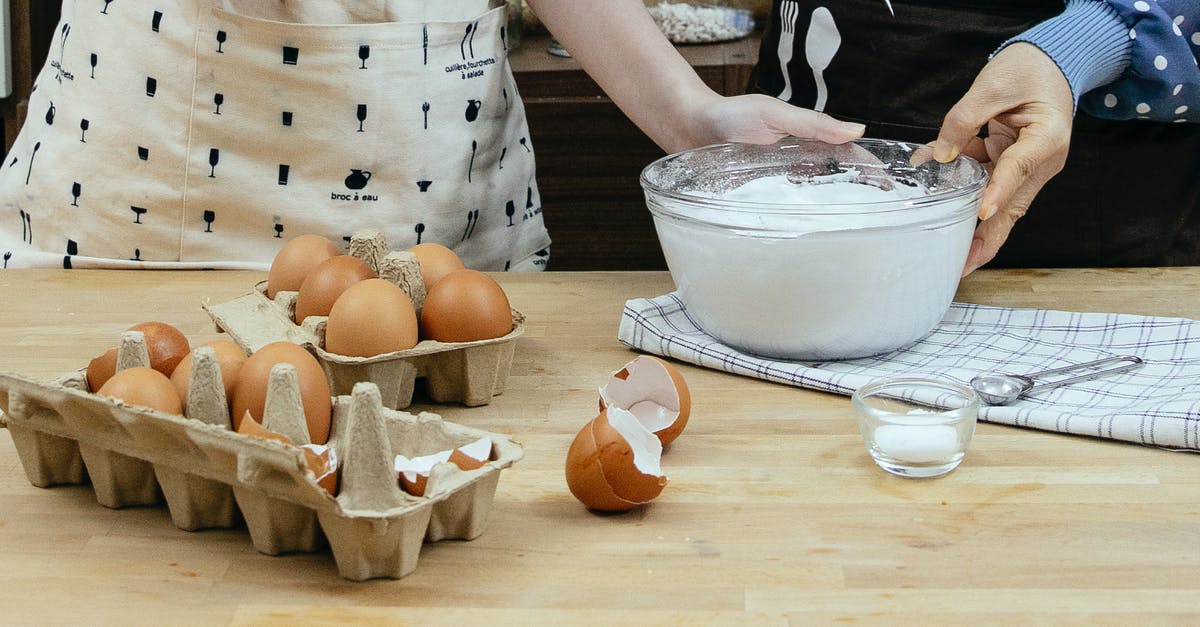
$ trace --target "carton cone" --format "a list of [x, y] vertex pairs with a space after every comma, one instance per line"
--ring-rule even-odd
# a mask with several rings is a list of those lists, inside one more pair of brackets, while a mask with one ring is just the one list
[[[236, 505], [232, 487], [224, 483], [186, 472], [164, 464], [155, 464], [154, 469], [156, 478], [162, 490], [174, 524], [180, 529], [192, 531], [210, 528], [231, 528], [240, 524], [242, 519]], [[192, 351], [192, 370], [188, 384], [188, 398], [184, 414], [190, 418], [226, 429], [230, 426], [229, 410], [219, 364], [214, 350], [209, 347], [198, 347]]]

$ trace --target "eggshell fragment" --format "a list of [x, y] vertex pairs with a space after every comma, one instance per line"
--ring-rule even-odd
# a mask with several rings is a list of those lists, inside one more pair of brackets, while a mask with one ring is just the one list
[[511, 307], [505, 293], [496, 281], [484, 273], [469, 268], [452, 272], [444, 277], [428, 291], [420, 316], [420, 329], [423, 337], [442, 342], [466, 342], [497, 338], [508, 334], [513, 328]]
[[266, 402], [268, 385], [272, 367], [278, 363], [289, 363], [294, 366], [299, 384], [305, 420], [311, 442], [317, 444], [325, 444], [329, 435], [332, 403], [329, 385], [322, 367], [313, 355], [298, 345], [285, 341], [280, 341], [265, 345], [248, 358], [241, 366], [231, 402], [231, 414], [234, 423], [233, 428], [237, 430], [244, 415], [248, 412], [257, 420], [261, 420]]
[[300, 324], [310, 315], [327, 316], [338, 298], [347, 289], [359, 281], [377, 277], [376, 273], [364, 262], [350, 255], [339, 255], [325, 260], [313, 269], [304, 280], [299, 289], [295, 306], [295, 323]]
[[612, 405], [632, 412], [646, 429], [657, 435], [664, 446], [676, 439], [686, 426], [690, 415], [691, 403], [690, 392], [681, 374], [669, 363], [653, 356], [640, 355], [613, 374], [607, 384], [600, 388], [600, 409]]
[[661, 471], [662, 444], [659, 439], [644, 427], [632, 413], [615, 406], [609, 406], [579, 431], [569, 449], [565, 467], [567, 484], [573, 495], [589, 509], [604, 511], [625, 511], [650, 501], [659, 495], [669, 479]]
[[324, 349], [329, 352], [346, 356], [368, 357], [413, 348], [418, 339], [418, 324], [415, 310], [407, 294], [398, 286], [383, 279], [368, 279], [352, 285], [338, 298], [329, 314], [326, 328]]
[[[338, 475], [338, 458], [333, 448], [326, 445], [307, 444], [299, 446], [303, 451], [308, 469], [313, 472], [318, 484], [332, 495], [336, 494]], [[247, 412], [242, 416], [236, 431], [241, 434], [281, 442], [288, 445], [294, 445], [293, 441], [288, 437], [265, 428]]]
[[336, 244], [327, 238], [318, 235], [306, 234], [290, 239], [275, 255], [268, 274], [267, 285], [267, 297], [273, 299], [278, 291], [298, 291], [307, 275], [320, 263], [340, 253]]
[[160, 372], [151, 368], [135, 367], [117, 371], [95, 394], [119, 399], [127, 405], [146, 407], [170, 414], [182, 415], [182, 404], [170, 380]]
[[440, 463], [453, 463], [461, 470], [468, 471], [480, 468], [489, 460], [491, 452], [491, 438], [485, 437], [455, 449], [441, 451], [432, 454], [410, 458], [403, 455], [396, 455], [394, 465], [395, 470], [398, 474], [401, 487], [404, 491], [415, 496], [423, 496], [433, 467]]

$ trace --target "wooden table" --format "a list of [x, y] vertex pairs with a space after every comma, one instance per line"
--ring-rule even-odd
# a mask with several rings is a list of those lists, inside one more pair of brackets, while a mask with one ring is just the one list
[[[672, 623], [901, 622], [1075, 623], [1192, 622], [1200, 621], [1200, 457], [1135, 445], [981, 423], [965, 464], [944, 478], [920, 481], [892, 477], [873, 466], [861, 444], [848, 399], [680, 365], [695, 398], [690, 427], [663, 458], [671, 482], [653, 504], [621, 515], [589, 514], [567, 491], [562, 472], [570, 438], [596, 411], [596, 388], [634, 355], [614, 339], [624, 299], [661, 294], [672, 287], [667, 273], [512, 273], [499, 277], [516, 307], [528, 315], [528, 333], [519, 340], [507, 391], [484, 407], [424, 406], [462, 424], [511, 434], [526, 446], [526, 458], [503, 473], [487, 530], [477, 540], [425, 544], [416, 571], [401, 580], [342, 581], [328, 552], [272, 557], [255, 553], [245, 529], [187, 532], [175, 529], [164, 506], [113, 510], [98, 505], [89, 486], [37, 489], [27, 482], [6, 430], [0, 439], [0, 622], [148, 624], [403, 621], [448, 624]], [[4, 311], [0, 332], [0, 370], [47, 378], [82, 366], [132, 323], [157, 318], [177, 325], [196, 342], [215, 338], [215, 329], [198, 305], [206, 298], [216, 303], [245, 293], [262, 274], [204, 272], [12, 271], [0, 272]], [[1177, 269], [976, 272], [963, 283], [958, 300], [999, 305], [1188, 316], [1200, 313], [1200, 268]]]

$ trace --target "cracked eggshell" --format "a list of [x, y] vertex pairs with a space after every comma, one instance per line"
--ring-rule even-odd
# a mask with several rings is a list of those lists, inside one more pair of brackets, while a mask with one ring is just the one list
[[573, 495], [589, 509], [603, 511], [626, 511], [658, 497], [668, 480], [660, 468], [662, 442], [643, 426], [634, 414], [612, 404], [583, 427], [573, 441], [567, 455], [565, 472], [568, 487]]
[[656, 435], [664, 446], [671, 443], [681, 434], [689, 419], [691, 406], [691, 394], [681, 374], [668, 362], [649, 355], [640, 355], [612, 375], [608, 383], [599, 389], [601, 410], [611, 405], [631, 412], [645, 428]]
[[410, 458], [399, 454], [395, 456], [394, 469], [398, 473], [401, 489], [414, 496], [423, 496], [433, 467], [441, 463], [452, 463], [461, 470], [468, 471], [479, 469], [490, 460], [492, 441], [490, 437], [485, 437], [454, 449], [440, 451], [432, 454]]
[[[339, 475], [338, 470], [339, 465], [338, 458], [334, 449], [327, 445], [308, 444], [299, 446], [303, 451], [308, 468], [313, 473], [318, 485], [334, 496], [337, 492]], [[277, 441], [285, 444], [295, 446], [294, 442], [290, 438], [265, 428], [248, 412], [242, 416], [236, 431], [240, 434], [264, 439]]]

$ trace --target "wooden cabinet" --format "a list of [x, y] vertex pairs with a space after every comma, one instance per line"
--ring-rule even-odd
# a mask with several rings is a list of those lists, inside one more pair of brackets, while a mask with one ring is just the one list
[[[545, 221], [553, 241], [549, 270], [637, 270], [666, 268], [651, 217], [645, 205], [639, 181], [641, 169], [664, 154], [603, 93], [574, 60], [547, 54], [547, 36], [526, 37], [509, 57], [525, 107], [537, 161], [537, 177]], [[757, 38], [748, 38], [732, 42], [678, 47], [706, 83], [716, 91], [729, 96], [744, 93], [757, 52]]]
[[13, 80], [13, 93], [7, 98], [0, 100], [0, 116], [3, 120], [3, 150], [5, 155], [14, 142], [24, 120], [33, 79], [45, 61], [53, 34], [59, 19], [61, 6], [59, 0], [0, 0], [10, 3], [10, 69]]

